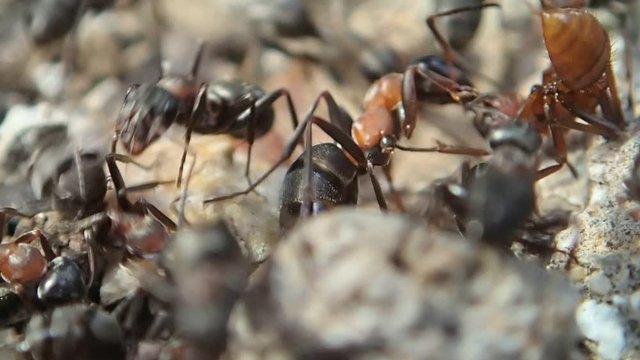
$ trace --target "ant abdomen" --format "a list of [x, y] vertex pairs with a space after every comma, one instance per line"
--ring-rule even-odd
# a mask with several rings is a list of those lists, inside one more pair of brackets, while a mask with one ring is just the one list
[[238, 80], [223, 80], [213, 82], [208, 85], [206, 94], [207, 104], [212, 116], [205, 121], [196, 121], [193, 125], [193, 131], [197, 133], [208, 134], [226, 133], [234, 137], [244, 139], [247, 135], [247, 130], [251, 116], [240, 116], [255, 107], [253, 116], [255, 120], [254, 137], [260, 137], [267, 133], [271, 128], [275, 119], [275, 113], [272, 107], [257, 109], [256, 101], [265, 97], [266, 93], [262, 88], [257, 85]]
[[572, 90], [579, 90], [593, 84], [603, 76], [610, 62], [611, 48], [610, 41], [606, 31], [597, 19], [585, 10], [581, 9], [549, 9], [541, 13], [544, 40], [553, 67], [558, 76], [567, 87]]
[[[341, 205], [356, 205], [358, 196], [357, 169], [340, 148], [331, 143], [323, 143], [312, 146], [311, 185], [314, 190], [312, 197], [312, 207], [314, 214]], [[280, 224], [283, 229], [290, 229], [300, 217], [300, 212], [304, 195], [305, 158], [303, 153], [290, 167], [285, 176], [280, 197]]]

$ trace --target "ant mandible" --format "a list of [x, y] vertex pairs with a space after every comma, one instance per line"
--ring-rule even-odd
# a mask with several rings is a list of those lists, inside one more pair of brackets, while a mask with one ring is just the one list
[[248, 157], [244, 175], [249, 181], [249, 172], [253, 141], [270, 130], [275, 119], [275, 115], [272, 104], [281, 97], [285, 97], [294, 128], [299, 124], [294, 105], [289, 91], [283, 88], [267, 93], [261, 87], [240, 80], [218, 81], [196, 85], [196, 76], [203, 53], [204, 44], [200, 43], [190, 72], [187, 76], [169, 74], [163, 69], [161, 77], [155, 84], [137, 84], [129, 87], [117, 121], [111, 149], [114, 154], [119, 138], [131, 155], [138, 155], [161, 136], [174, 123], [186, 126], [185, 144], [176, 185], [180, 187], [183, 169], [192, 132], [200, 134], [228, 134], [234, 137], [248, 141]]

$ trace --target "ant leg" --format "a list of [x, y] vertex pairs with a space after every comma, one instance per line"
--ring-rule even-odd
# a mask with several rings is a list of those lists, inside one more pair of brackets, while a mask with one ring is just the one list
[[371, 170], [372, 169], [369, 169], [368, 174], [373, 187], [376, 198], [377, 201], [380, 208], [383, 212], [387, 212], [388, 208], [386, 201], [379, 182]]
[[148, 214], [152, 216], [161, 224], [168, 230], [173, 232], [177, 230], [177, 225], [166, 215], [162, 211], [152, 204], [143, 199], [141, 199], [133, 205], [142, 212]]
[[[287, 103], [287, 107], [291, 118], [291, 122], [294, 130], [298, 127], [299, 122], [294, 104], [291, 96], [289, 91], [283, 88], [280, 88], [258, 99], [254, 103], [255, 110], [254, 108], [255, 113], [260, 114], [264, 111], [270, 108], [275, 101], [282, 97], [286, 99]], [[237, 120], [244, 121], [246, 117], [251, 117], [251, 109], [244, 111]]]
[[460, 85], [455, 81], [450, 79], [430, 70], [424, 71], [417, 65], [411, 65], [405, 71], [403, 75], [401, 94], [402, 107], [404, 114], [404, 122], [401, 124], [406, 137], [410, 138], [417, 122], [418, 114], [418, 105], [417, 92], [415, 82], [416, 76], [420, 75], [423, 78], [429, 80], [435, 85], [448, 93], [453, 102], [459, 103], [463, 105], [477, 98], [477, 91], [472, 87]]
[[615, 76], [612, 69], [611, 64], [609, 64], [605, 72], [609, 85], [598, 97], [598, 101], [603, 113], [604, 118], [616, 125], [620, 129], [624, 129], [626, 125], [622, 111], [622, 106], [619, 97], [616, 85]]
[[181, 159], [176, 182], [176, 187], [179, 188], [181, 187], [182, 177], [183, 172], [187, 154], [189, 151], [189, 146], [193, 129], [199, 109], [206, 104], [206, 96], [207, 86], [202, 84], [199, 91], [194, 104], [186, 131], [184, 147]]
[[196, 160], [195, 154], [193, 161], [187, 173], [187, 177], [179, 198], [180, 202], [179, 209], [176, 210], [175, 206], [176, 200], [172, 201], [170, 207], [173, 210], [178, 214], [178, 225], [181, 226], [189, 223], [186, 219], [185, 212], [187, 195], [188, 191], [188, 187], [193, 173], [193, 169], [195, 168]]
[[[115, 190], [117, 203], [125, 211], [135, 211], [142, 212], [146, 214], [149, 213], [153, 216], [164, 226], [168, 229], [176, 230], [176, 224], [172, 221], [158, 209], [154, 206], [141, 199], [134, 204], [131, 203], [127, 197], [127, 189], [121, 174], [111, 153], [105, 157], [107, 164]], [[139, 189], [144, 186], [147, 187], [158, 184], [150, 183], [139, 185]]]
[[286, 146], [278, 161], [259, 178], [244, 190], [232, 193], [224, 196], [216, 197], [204, 200], [203, 204], [222, 201], [234, 198], [238, 196], [245, 195], [251, 192], [269, 176], [280, 166], [286, 162], [293, 153], [298, 144], [305, 129], [309, 122], [311, 122], [315, 117], [311, 116], [298, 126], [291, 139]]
[[436, 152], [450, 154], [476, 156], [480, 157], [490, 155], [490, 152], [483, 149], [479, 149], [461, 146], [451, 145], [446, 144], [436, 140], [436, 146], [427, 148], [422, 148], [408, 147], [395, 144], [397, 145], [393, 146], [399, 150], [410, 152]]
[[45, 256], [45, 260], [49, 261], [53, 260], [56, 256], [51, 247], [48, 241], [44, 235], [40, 230], [36, 229], [22, 234], [12, 242], [14, 243], [30, 243], [34, 241], [34, 240], [38, 240], [41, 246]]
[[136, 166], [144, 170], [151, 170], [151, 166], [147, 166], [140, 163], [136, 161], [128, 155], [116, 153], [111, 153], [110, 155], [112, 156], [114, 160], [122, 163], [131, 164]]
[[305, 142], [304, 140], [305, 148], [304, 157], [303, 180], [302, 188], [303, 190], [302, 202], [300, 212], [300, 217], [305, 218], [311, 216], [313, 213], [312, 204], [315, 191], [312, 176], [313, 161], [312, 156], [313, 149], [312, 136], [312, 127], [307, 125], [305, 133]]
[[465, 72], [476, 73], [474, 74], [478, 75], [499, 87], [503, 86], [498, 81], [480, 73], [470, 70], [470, 69], [474, 68], [466, 64], [462, 57], [457, 54], [442, 34], [437, 28], [435, 22], [437, 18], [464, 12], [481, 10], [481, 9], [489, 7], [500, 7], [500, 4], [496, 3], [488, 3], [472, 6], [464, 6], [428, 16], [426, 20], [427, 25], [434, 36], [436, 41], [443, 50], [445, 59], [450, 65], [455, 65], [462, 69]]
[[554, 164], [556, 165], [551, 165], [547, 167], [537, 171], [536, 176], [536, 181], [540, 180], [556, 172], [562, 168], [564, 164]]
[[247, 161], [245, 171], [245, 176], [250, 186], [251, 182], [249, 175], [249, 171], [251, 159], [253, 143], [255, 139], [255, 128], [262, 112], [270, 108], [275, 101], [282, 97], [286, 98], [289, 113], [291, 118], [291, 122], [294, 130], [296, 129], [299, 123], [294, 103], [288, 90], [281, 88], [270, 93], [255, 101], [250, 102], [253, 103], [249, 109], [239, 116], [238, 121], [242, 122], [247, 120], [247, 134], [248, 150]]
[[[565, 108], [578, 117], [583, 120], [590, 124], [593, 129], [598, 129], [600, 135], [607, 137], [617, 137], [621, 129], [617, 126], [609, 121], [606, 120], [597, 115], [590, 113], [576, 106], [569, 101], [567, 101], [560, 96], [560, 102]], [[564, 126], [570, 127], [568, 122], [564, 121], [560, 123]], [[576, 124], [574, 120], [573, 124]]]
[[88, 248], [89, 273], [89, 277], [87, 285], [87, 290], [91, 287], [95, 279], [96, 259], [94, 247], [95, 244], [93, 240], [94, 233], [93, 229], [85, 229], [83, 232], [83, 236]]
[[7, 218], [12, 218], [10, 217], [18, 216], [24, 218], [31, 218], [35, 215], [31, 215], [25, 214], [13, 208], [7, 207], [0, 207], [0, 229], [2, 232], [0, 235], [0, 242], [5, 233], [5, 225]]
[[[634, 68], [633, 47], [633, 40], [632, 42], [629, 26], [625, 26], [625, 31], [623, 31], [624, 42], [625, 64], [626, 69], [625, 74], [627, 82], [627, 103], [628, 111], [631, 119], [635, 119], [635, 112], [634, 85], [634, 79], [633, 72]], [[625, 23], [629, 24], [628, 19]]]
[[116, 199], [119, 207], [126, 211], [130, 211], [132, 207], [131, 203], [128, 199], [126, 195], [126, 187], [122, 175], [117, 166], [116, 161], [115, 154], [109, 154], [105, 157], [107, 165], [116, 194]]
[[78, 177], [78, 184], [80, 192], [80, 196], [83, 204], [76, 214], [75, 219], [79, 219], [84, 215], [87, 205], [87, 191], [84, 173], [83, 174], [82, 167], [82, 157], [81, 152], [78, 148], [74, 153], [74, 159], [76, 164], [76, 168]]
[[131, 186], [125, 188], [126, 192], [132, 192], [148, 190], [155, 188], [162, 185], [166, 185], [174, 183], [174, 180], [166, 180], [162, 181], [152, 181], [145, 183], [140, 184]]
[[435, 20], [440, 17], [448, 16], [464, 12], [475, 11], [488, 7], [500, 7], [500, 5], [496, 3], [488, 3], [474, 6], [465, 6], [431, 15], [426, 20], [427, 25], [433, 34], [436, 40], [443, 50], [445, 54], [445, 58], [451, 65], [459, 58], [448, 42], [437, 28], [435, 24]]
[[417, 122], [418, 114], [418, 106], [417, 93], [415, 81], [416, 66], [411, 66], [404, 72], [403, 76], [401, 94], [401, 104], [404, 115], [404, 120], [401, 126], [404, 132], [405, 136], [409, 139], [411, 136]]
[[574, 166], [568, 161], [567, 156], [567, 149], [565, 135], [562, 129], [554, 125], [550, 126], [551, 133], [555, 148], [558, 158], [557, 160], [560, 166], [566, 165], [570, 170], [574, 178], [578, 179], [578, 173]]
[[[269, 176], [280, 166], [285, 163], [293, 153], [296, 147], [299, 143], [307, 126], [313, 123], [319, 126], [336, 141], [354, 158], [358, 165], [362, 167], [366, 162], [365, 156], [361, 149], [355, 144], [348, 134], [344, 133], [336, 124], [330, 123], [313, 115], [318, 106], [321, 99], [325, 99], [328, 105], [330, 116], [334, 115], [340, 117], [344, 116], [328, 91], [323, 91], [316, 99], [304, 121], [297, 127], [289, 142], [286, 144], [285, 148], [278, 161], [250, 186], [244, 190], [236, 192], [223, 196], [206, 199], [203, 204], [222, 201], [234, 198], [238, 196], [245, 195], [252, 191]], [[326, 132], [330, 128], [331, 133]]]
[[205, 45], [205, 41], [202, 39], [198, 39], [197, 42], [195, 54], [193, 60], [189, 74], [192, 80], [195, 80], [202, 61], [202, 58], [204, 53]]
[[382, 167], [382, 170], [389, 187], [389, 192], [390, 192], [394, 202], [399, 211], [403, 213], [407, 211], [399, 191], [396, 188], [393, 182], [391, 171], [391, 167], [392, 161], [390, 163]]
[[256, 121], [258, 117], [256, 115], [256, 108], [255, 101], [251, 101], [251, 105], [249, 109], [249, 116], [248, 123], [246, 129], [246, 139], [248, 144], [247, 157], [244, 175], [246, 179], [249, 186], [251, 185], [250, 172], [250, 166], [252, 154], [252, 150], [255, 139], [255, 133]]

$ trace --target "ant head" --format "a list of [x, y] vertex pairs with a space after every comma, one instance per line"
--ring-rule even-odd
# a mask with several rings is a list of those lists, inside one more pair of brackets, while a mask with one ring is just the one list
[[490, 133], [489, 138], [490, 148], [495, 149], [507, 144], [518, 148], [528, 154], [534, 154], [540, 148], [542, 141], [537, 132], [529, 125], [519, 122], [513, 122], [505, 126], [495, 129]]

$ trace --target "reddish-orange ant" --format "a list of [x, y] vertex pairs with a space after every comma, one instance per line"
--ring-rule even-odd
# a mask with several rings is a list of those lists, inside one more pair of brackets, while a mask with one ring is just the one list
[[[551, 63], [550, 68], [543, 73], [542, 85], [534, 86], [527, 100], [516, 118], [530, 123], [542, 133], [551, 133], [558, 156], [558, 164], [547, 168], [541, 177], [551, 174], [567, 164], [576, 176], [575, 169], [567, 162], [567, 149], [565, 135], [566, 129], [573, 129], [614, 139], [626, 125], [611, 63], [611, 43], [607, 32], [597, 19], [584, 8], [585, 1], [558, 1], [542, 0], [541, 18], [544, 41]], [[604, 117], [596, 115], [595, 110], [599, 106]], [[586, 124], [576, 121], [576, 117], [584, 120]]]

